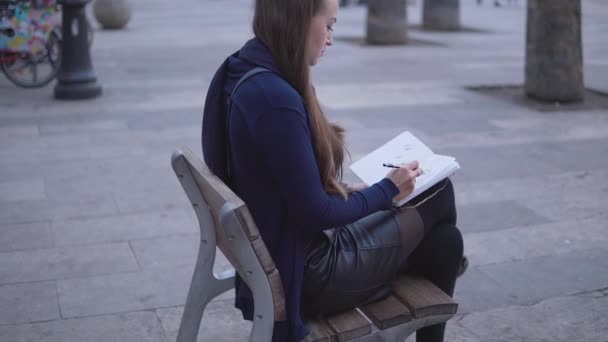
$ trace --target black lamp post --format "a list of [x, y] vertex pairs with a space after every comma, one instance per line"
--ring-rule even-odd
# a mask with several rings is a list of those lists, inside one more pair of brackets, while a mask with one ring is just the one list
[[92, 0], [58, 0], [62, 7], [62, 36], [61, 51], [62, 55], [60, 67], [57, 77], [58, 82], [55, 87], [54, 92], [55, 98], [60, 99], [85, 99], [99, 96], [102, 92], [102, 88], [97, 79], [91, 60], [88, 41], [88, 27], [85, 12], [85, 5]]

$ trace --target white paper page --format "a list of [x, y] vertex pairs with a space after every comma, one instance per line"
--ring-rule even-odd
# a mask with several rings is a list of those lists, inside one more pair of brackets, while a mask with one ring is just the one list
[[404, 199], [394, 205], [398, 206], [402, 205], [431, 187], [438, 182], [443, 179], [450, 176], [460, 168], [454, 157], [434, 154], [430, 148], [429, 148], [409, 132], [406, 131], [351, 165], [351, 170], [364, 182], [371, 185], [383, 179], [392, 169], [382, 166], [384, 162], [397, 165], [415, 160], [419, 161], [419, 167], [423, 169], [423, 174], [417, 178], [414, 191]]
[[361, 180], [371, 185], [381, 180], [388, 174], [391, 169], [382, 166], [384, 162], [397, 165], [415, 160], [425, 160], [432, 156], [433, 152], [419, 140], [409, 132], [406, 131], [369, 154], [351, 165], [350, 168]]

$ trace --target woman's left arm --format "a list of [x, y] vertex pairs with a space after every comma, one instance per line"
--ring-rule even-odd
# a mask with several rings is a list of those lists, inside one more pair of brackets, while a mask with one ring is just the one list
[[327, 193], [322, 185], [311, 137], [312, 135], [308, 128], [306, 114], [290, 108], [274, 108], [257, 119], [253, 132], [260, 151], [260, 156], [275, 180], [282, 197], [286, 204], [289, 219], [300, 224], [315, 230], [321, 230], [346, 224], [353, 222], [377, 211], [390, 208], [392, 204], [392, 198], [400, 192], [393, 182], [387, 178], [364, 189], [349, 194], [347, 201], [340, 195]]

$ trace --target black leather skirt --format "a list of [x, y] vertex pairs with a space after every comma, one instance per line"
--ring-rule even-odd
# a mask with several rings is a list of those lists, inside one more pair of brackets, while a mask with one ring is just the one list
[[[407, 259], [407, 255], [402, 245], [401, 232], [395, 211], [382, 211], [371, 215], [351, 224], [323, 232], [309, 247], [305, 264], [302, 300], [302, 312], [307, 317], [313, 317], [319, 314], [330, 314], [379, 300], [391, 293], [391, 283]], [[411, 215], [418, 215], [414, 208]]]

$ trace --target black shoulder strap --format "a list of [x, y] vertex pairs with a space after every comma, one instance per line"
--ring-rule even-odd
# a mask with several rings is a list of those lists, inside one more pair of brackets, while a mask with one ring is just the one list
[[[255, 67], [249, 71], [244, 74], [239, 80], [235, 86], [231, 94], [227, 99], [227, 103], [226, 128], [226, 135], [227, 147], [226, 151], [227, 155], [226, 157], [227, 169], [227, 173], [229, 179], [231, 177], [230, 156], [230, 142], [229, 127], [230, 119], [232, 104], [232, 100], [236, 95], [237, 91], [242, 84], [250, 78], [259, 73], [266, 72], [271, 72], [267, 69], [262, 67]], [[233, 184], [227, 184], [230, 186]]]

